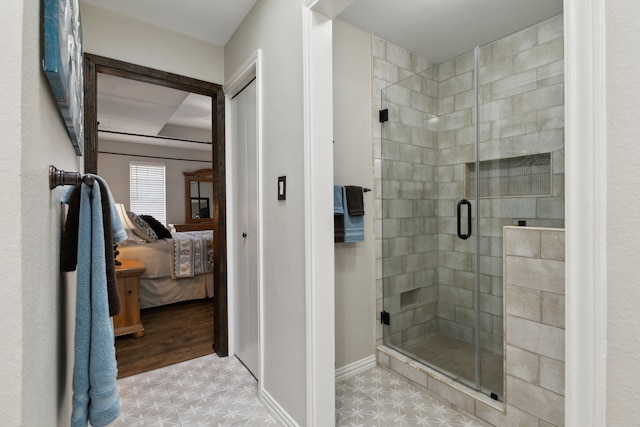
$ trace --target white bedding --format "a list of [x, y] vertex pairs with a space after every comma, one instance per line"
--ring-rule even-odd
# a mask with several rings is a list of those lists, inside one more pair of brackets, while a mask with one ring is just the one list
[[168, 239], [160, 239], [156, 242], [140, 244], [132, 243], [126, 245], [118, 244], [118, 259], [128, 259], [137, 258], [145, 265], [146, 271], [141, 275], [140, 284], [140, 298], [141, 308], [148, 308], [178, 302], [209, 297], [213, 297], [213, 273], [206, 273], [187, 278], [172, 279], [170, 268], [170, 253], [173, 248], [172, 241]]

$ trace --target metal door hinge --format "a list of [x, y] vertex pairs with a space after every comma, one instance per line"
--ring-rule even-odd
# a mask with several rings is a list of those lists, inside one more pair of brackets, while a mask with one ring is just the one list
[[382, 123], [388, 121], [389, 111], [388, 109], [381, 109], [383, 110], [379, 110], [379, 121]]
[[382, 324], [386, 325], [390, 325], [390, 315], [388, 312], [384, 311], [383, 310], [380, 314], [380, 319]]

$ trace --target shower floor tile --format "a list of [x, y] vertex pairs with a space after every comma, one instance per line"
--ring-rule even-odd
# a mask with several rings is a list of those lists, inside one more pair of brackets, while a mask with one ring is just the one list
[[[464, 342], [450, 336], [437, 334], [404, 348], [405, 353], [436, 369], [445, 371], [450, 376], [463, 382], [475, 384], [475, 346], [471, 343]], [[502, 401], [503, 389], [503, 358], [501, 354], [482, 349], [481, 354], [481, 387], [499, 395]]]

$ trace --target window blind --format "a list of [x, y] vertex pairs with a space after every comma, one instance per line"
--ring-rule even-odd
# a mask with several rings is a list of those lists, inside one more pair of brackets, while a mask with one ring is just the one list
[[165, 196], [166, 192], [165, 179], [165, 165], [160, 163], [140, 162], [130, 162], [130, 210], [138, 215], [151, 215], [161, 223], [166, 225], [166, 201]]

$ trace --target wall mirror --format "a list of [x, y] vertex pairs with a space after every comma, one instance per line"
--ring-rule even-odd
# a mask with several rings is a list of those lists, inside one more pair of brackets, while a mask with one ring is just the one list
[[202, 169], [192, 172], [184, 172], [185, 180], [185, 215], [187, 223], [195, 223], [212, 222], [211, 209], [211, 205], [213, 194], [212, 169]]

